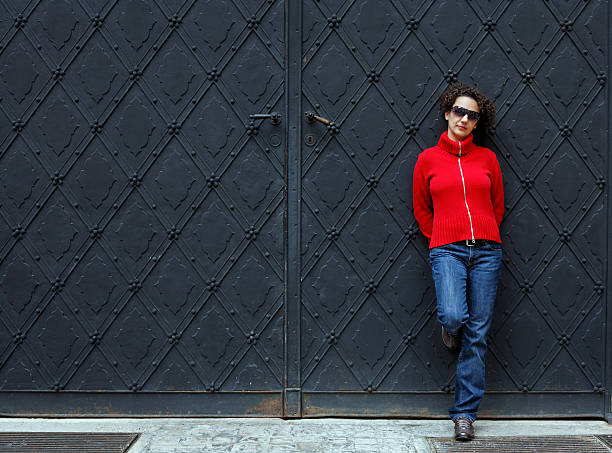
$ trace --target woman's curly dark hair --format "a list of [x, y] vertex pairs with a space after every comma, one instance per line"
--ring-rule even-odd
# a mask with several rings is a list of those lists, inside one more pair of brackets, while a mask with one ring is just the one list
[[439, 110], [443, 113], [450, 112], [456, 99], [461, 96], [469, 97], [475, 100], [479, 106], [480, 114], [476, 129], [474, 129], [473, 134], [476, 142], [480, 142], [493, 126], [495, 122], [495, 114], [496, 108], [492, 101], [490, 101], [482, 91], [462, 83], [456, 83], [447, 86], [439, 98]]

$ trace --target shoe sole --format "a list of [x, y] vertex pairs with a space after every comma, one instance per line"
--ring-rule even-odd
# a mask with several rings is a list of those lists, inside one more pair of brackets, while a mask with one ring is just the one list
[[461, 436], [456, 436], [455, 439], [457, 441], [464, 442], [473, 440], [474, 437], [473, 436], [465, 435], [459, 435]]

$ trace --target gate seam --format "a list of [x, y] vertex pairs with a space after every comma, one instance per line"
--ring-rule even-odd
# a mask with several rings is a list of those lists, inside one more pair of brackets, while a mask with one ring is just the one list
[[286, 131], [287, 136], [286, 163], [286, 201], [287, 205], [285, 226], [286, 230], [285, 303], [285, 384], [283, 392], [283, 417], [296, 418], [302, 416], [302, 398], [300, 368], [300, 306], [301, 302], [300, 287], [300, 273], [301, 261], [300, 257], [301, 167], [301, 148], [300, 144], [301, 122], [301, 18], [302, 6], [300, 1], [285, 0], [285, 101], [287, 122]]

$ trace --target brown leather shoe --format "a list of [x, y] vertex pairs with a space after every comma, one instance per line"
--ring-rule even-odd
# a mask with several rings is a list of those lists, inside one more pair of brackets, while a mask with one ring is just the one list
[[449, 334], [442, 325], [442, 339], [445, 346], [452, 351], [459, 351], [461, 343], [461, 339], [460, 334]]
[[460, 441], [471, 441], [474, 437], [474, 428], [471, 420], [466, 418], [457, 418], [454, 422], [454, 430], [455, 440]]

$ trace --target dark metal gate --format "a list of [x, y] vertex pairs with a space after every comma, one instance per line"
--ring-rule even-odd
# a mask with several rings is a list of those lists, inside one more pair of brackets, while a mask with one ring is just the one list
[[[445, 83], [458, 79], [479, 86], [495, 100], [499, 118], [489, 147], [497, 151], [504, 175], [507, 208], [502, 230], [506, 261], [488, 355], [488, 391], [482, 415], [606, 416], [610, 412], [607, 292], [610, 212], [606, 198], [609, 174], [608, 1], [479, 1], [199, 0], [37, 1], [0, 0], [0, 411], [4, 413], [82, 413], [318, 416], [325, 415], [444, 415], [451, 399], [454, 361], [440, 343], [425, 245], [411, 213], [411, 174], [418, 152], [434, 143], [443, 128], [434, 102]], [[304, 112], [314, 112], [332, 123], [309, 122]]]

